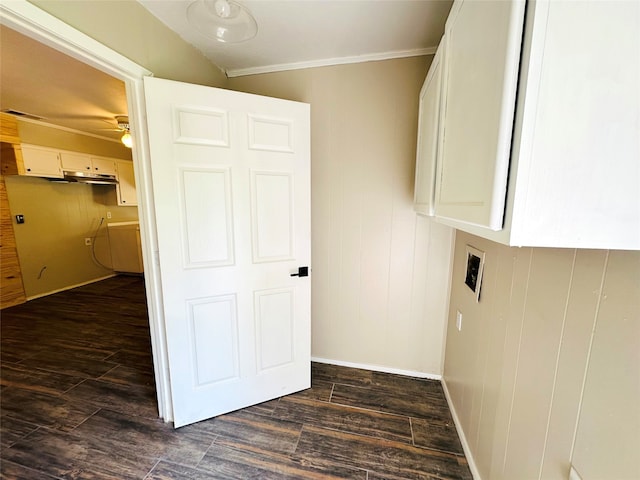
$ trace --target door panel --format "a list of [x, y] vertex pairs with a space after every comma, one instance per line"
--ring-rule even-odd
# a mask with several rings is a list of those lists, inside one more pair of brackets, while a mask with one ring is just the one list
[[229, 146], [228, 133], [228, 119], [227, 112], [223, 110], [213, 109], [197, 108], [185, 106], [174, 107], [174, 142], [179, 143], [219, 146]]
[[254, 263], [290, 260], [295, 258], [294, 243], [295, 233], [293, 227], [293, 195], [292, 188], [293, 180], [288, 172], [259, 172], [251, 171], [252, 210], [253, 256]]
[[194, 385], [200, 387], [238, 378], [239, 369], [238, 354], [237, 316], [236, 299], [234, 294], [187, 301], [189, 307], [190, 335], [192, 343], [194, 371]]
[[309, 106], [305, 104], [146, 77], [145, 84], [160, 263], [166, 333], [175, 427], [177, 427], [301, 390], [310, 387], [310, 278], [290, 275], [310, 262]]
[[249, 148], [258, 150], [294, 152], [293, 141], [293, 123], [285, 119], [272, 118], [255, 115], [248, 115], [249, 125]]
[[183, 250], [185, 254], [185, 267], [206, 267], [234, 265], [234, 246], [232, 212], [233, 208], [231, 193], [230, 170], [226, 169], [200, 169], [180, 170], [181, 178], [180, 192], [182, 200], [183, 238]]
[[[258, 341], [257, 346], [260, 372], [276, 367], [292, 363], [294, 359], [293, 339], [294, 329], [294, 309], [295, 291], [290, 288], [285, 289], [277, 289], [255, 292], [255, 306], [257, 334]], [[275, 331], [280, 332], [277, 339], [270, 333]]]

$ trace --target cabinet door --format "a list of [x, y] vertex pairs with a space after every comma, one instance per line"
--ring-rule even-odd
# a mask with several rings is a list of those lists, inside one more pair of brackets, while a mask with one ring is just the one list
[[59, 154], [57, 150], [34, 146], [26, 145], [22, 145], [22, 152], [25, 171], [25, 175], [52, 178], [63, 178]]
[[115, 160], [107, 158], [91, 157], [92, 170], [94, 173], [103, 174], [111, 174], [115, 175], [117, 173], [116, 162]]
[[445, 39], [443, 90], [444, 98], [442, 151], [439, 155], [439, 178], [436, 197], [436, 216], [496, 230], [502, 229], [517, 84], [525, 5], [524, 1], [463, 1], [455, 2], [446, 24]]
[[108, 232], [112, 264], [112, 269], [117, 272], [136, 273], [143, 273], [143, 262], [141, 249], [140, 230], [138, 225], [131, 225], [113, 226], [109, 225]]
[[635, 250], [640, 249], [640, 2], [535, 2], [527, 12], [527, 36], [531, 44], [526, 81], [520, 91], [527, 94], [518, 106], [523, 125], [521, 135], [515, 131], [514, 154], [519, 154], [512, 225], [512, 243], [516, 245]]
[[442, 48], [439, 48], [435, 55], [420, 94], [416, 166], [415, 181], [414, 206], [415, 211], [421, 214], [433, 216], [435, 209], [436, 161], [439, 137], [438, 133], [441, 95], [441, 54]]
[[61, 152], [60, 155], [62, 167], [63, 170], [74, 171], [91, 171], [91, 159], [89, 155], [85, 154], [69, 152]]
[[135, 183], [133, 165], [132, 161], [117, 160], [117, 174], [118, 178], [117, 197], [118, 205], [125, 206], [137, 206], [137, 200]]

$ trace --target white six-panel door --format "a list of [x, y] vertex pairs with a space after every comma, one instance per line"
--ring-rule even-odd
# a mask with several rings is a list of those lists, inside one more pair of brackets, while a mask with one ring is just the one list
[[146, 77], [145, 86], [162, 286], [174, 423], [178, 427], [310, 387], [310, 277], [291, 276], [301, 266], [310, 266], [310, 183], [309, 108], [307, 104]]

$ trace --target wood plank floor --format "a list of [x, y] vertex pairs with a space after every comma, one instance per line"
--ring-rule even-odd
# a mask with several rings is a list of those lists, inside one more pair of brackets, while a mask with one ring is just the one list
[[406, 479], [472, 479], [439, 382], [321, 364], [312, 364], [312, 389], [176, 430], [158, 419], [143, 281], [138, 277], [120, 276], [2, 310], [0, 392], [0, 470], [2, 479], [154, 479], [159, 480], [244, 479], [324, 479], [397, 480]]

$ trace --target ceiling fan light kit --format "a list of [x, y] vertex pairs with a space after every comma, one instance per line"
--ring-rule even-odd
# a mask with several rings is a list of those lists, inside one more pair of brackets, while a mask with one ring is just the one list
[[132, 148], [132, 137], [130, 133], [130, 126], [128, 116], [122, 115], [117, 115], [116, 119], [118, 126], [118, 130], [122, 131], [124, 132], [120, 140], [128, 148]]
[[128, 148], [132, 148], [132, 137], [128, 130], [127, 129], [121, 138], [121, 142]]
[[202, 35], [222, 43], [240, 43], [255, 37], [258, 29], [256, 21], [247, 8], [233, 0], [197, 0], [187, 7], [187, 19]]

